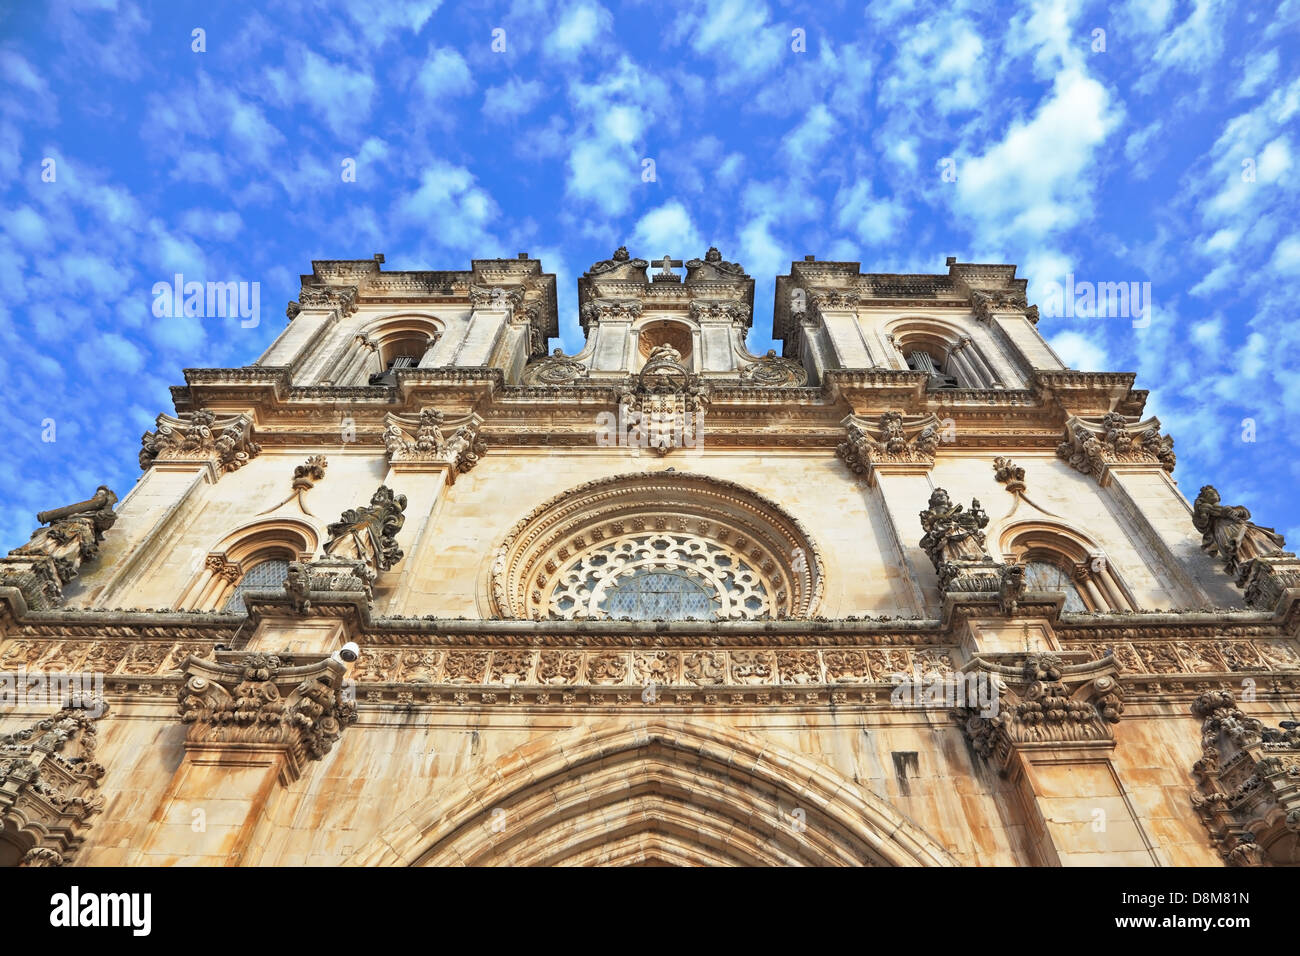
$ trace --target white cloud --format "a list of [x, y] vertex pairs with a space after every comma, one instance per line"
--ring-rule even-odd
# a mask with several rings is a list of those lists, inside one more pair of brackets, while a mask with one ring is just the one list
[[605, 8], [596, 3], [584, 2], [567, 8], [554, 29], [546, 38], [543, 48], [547, 55], [563, 60], [573, 60], [611, 28], [613, 18]]
[[972, 220], [976, 227], [993, 238], [1009, 233], [1024, 238], [1042, 237], [1072, 227], [1090, 214], [1096, 152], [1119, 123], [1119, 107], [1112, 105], [1109, 92], [1096, 80], [1071, 68], [1057, 74], [1052, 92], [1029, 121], [1015, 121], [1001, 140], [976, 157], [958, 163], [955, 206]]
[[436, 48], [431, 46], [416, 76], [415, 86], [428, 101], [436, 102], [444, 98], [467, 94], [473, 90], [474, 82], [468, 65], [459, 52], [449, 47]]
[[666, 254], [686, 260], [702, 253], [704, 242], [685, 207], [679, 201], [671, 201], [648, 212], [638, 220], [631, 237], [632, 244], [638, 253], [649, 260]]
[[504, 84], [491, 87], [485, 93], [483, 112], [490, 120], [503, 121], [526, 115], [544, 96], [545, 88], [539, 80], [521, 80], [513, 76]]
[[1112, 367], [1105, 348], [1078, 331], [1069, 330], [1058, 333], [1049, 339], [1049, 345], [1069, 368], [1083, 371], [1098, 371], [1111, 370]]
[[399, 198], [396, 207], [398, 214], [405, 220], [423, 224], [432, 240], [439, 245], [472, 256], [483, 256], [485, 246], [497, 244], [487, 235], [487, 226], [498, 216], [499, 208], [488, 192], [478, 185], [474, 176], [467, 169], [439, 160], [435, 160], [423, 169], [418, 189]]
[[810, 171], [805, 168], [812, 164], [830, 141], [838, 125], [825, 106], [819, 104], [810, 109], [801, 122], [783, 138], [781, 147], [788, 159], [788, 163], [795, 175], [805, 175]]
[[907, 218], [907, 213], [902, 204], [894, 200], [877, 198], [873, 195], [872, 184], [867, 179], [859, 179], [851, 186], [840, 190], [832, 204], [836, 211], [836, 223], [840, 228], [852, 231], [866, 244], [873, 245], [898, 239], [900, 231]]

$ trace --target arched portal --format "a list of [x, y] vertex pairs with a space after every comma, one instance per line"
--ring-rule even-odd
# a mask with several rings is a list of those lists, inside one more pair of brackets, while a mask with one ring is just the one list
[[654, 718], [631, 722], [611, 721], [577, 728], [530, 743], [415, 805], [349, 861], [350, 865], [846, 865], [953, 865], [942, 847], [882, 799], [812, 759], [735, 729], [674, 718]]

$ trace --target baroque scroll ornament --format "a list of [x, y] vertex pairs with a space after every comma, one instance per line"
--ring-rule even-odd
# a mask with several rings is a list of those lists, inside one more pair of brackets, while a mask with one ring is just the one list
[[419, 413], [418, 424], [413, 425], [406, 419], [393, 415], [388, 416], [383, 438], [389, 462], [415, 461], [443, 462], [454, 466], [451, 477], [471, 470], [487, 450], [486, 442], [479, 436], [480, 420], [473, 415], [456, 427], [449, 437], [444, 434], [444, 414], [434, 408], [425, 408]]
[[1072, 416], [1066, 421], [1065, 438], [1057, 447], [1057, 455], [1078, 471], [1103, 481], [1110, 466], [1117, 464], [1159, 464], [1166, 472], [1172, 472], [1176, 464], [1173, 437], [1160, 434], [1159, 420], [1153, 418], [1140, 422], [1112, 411], [1099, 419]]
[[340, 520], [329, 525], [327, 531], [329, 537], [324, 547], [325, 553], [331, 557], [361, 561], [377, 573], [386, 571], [403, 558], [403, 552], [397, 546], [396, 537], [404, 522], [404, 511], [408, 502], [406, 496], [396, 494], [387, 486], [381, 485], [372, 496], [369, 506], [344, 511]]
[[763, 357], [745, 367], [740, 374], [740, 380], [743, 385], [766, 387], [800, 387], [806, 385], [808, 380], [807, 372], [802, 365], [789, 359], [775, 355], [775, 350], [769, 350]]
[[182, 668], [185, 679], [177, 698], [182, 723], [187, 724], [187, 745], [233, 745], [246, 748], [281, 749], [287, 756], [287, 771], [296, 778], [308, 760], [319, 760], [328, 753], [347, 726], [356, 720], [356, 706], [344, 689], [346, 666], [328, 657], [308, 665], [285, 666], [276, 655], [257, 653], [245, 655], [238, 663], [187, 658]]
[[261, 446], [253, 440], [253, 422], [247, 414], [219, 417], [210, 410], [200, 409], [175, 416], [159, 415], [156, 431], [144, 433], [139, 458], [141, 468], [148, 469], [155, 461], [176, 460], [210, 460], [220, 473], [236, 471], [261, 452]]
[[933, 464], [936, 451], [942, 436], [941, 423], [935, 414], [905, 416], [899, 412], [884, 412], [875, 423], [852, 415], [844, 420], [848, 439], [837, 446], [837, 453], [854, 473], [873, 477], [876, 465], [906, 463]]

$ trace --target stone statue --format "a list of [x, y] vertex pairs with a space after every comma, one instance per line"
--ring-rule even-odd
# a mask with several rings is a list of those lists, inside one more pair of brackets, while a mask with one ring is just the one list
[[1200, 491], [1193, 508], [1193, 522], [1197, 530], [1202, 532], [1202, 548], [1210, 554], [1223, 557], [1225, 570], [1230, 574], [1237, 575], [1247, 563], [1257, 558], [1282, 552], [1285, 544], [1284, 537], [1272, 529], [1262, 527], [1251, 522], [1249, 509], [1239, 506], [1221, 506], [1219, 493], [1213, 486], [1205, 485]]
[[325, 553], [332, 557], [360, 560], [370, 565], [376, 572], [385, 571], [402, 558], [403, 553], [397, 546], [395, 538], [404, 523], [403, 512], [407, 503], [406, 495], [397, 495], [387, 486], [381, 485], [374, 494], [368, 507], [344, 510], [340, 520], [328, 526], [329, 539], [324, 546]]
[[100, 486], [93, 498], [72, 505], [39, 513], [36, 520], [49, 526], [37, 529], [26, 544], [10, 552], [10, 556], [48, 557], [54, 561], [61, 582], [65, 584], [75, 576], [81, 563], [94, 557], [105, 532], [115, 523], [117, 516], [112, 509], [118, 498], [107, 486]]
[[681, 353], [674, 347], [670, 344], [665, 343], [654, 347], [648, 356], [647, 365], [656, 364], [662, 362], [669, 362], [681, 366], [682, 357]]
[[986, 563], [992, 561], [984, 547], [985, 535], [982, 529], [990, 522], [977, 499], [972, 500], [971, 510], [967, 511], [960, 505], [954, 505], [945, 489], [937, 488], [930, 496], [928, 509], [919, 514], [924, 532], [920, 543], [938, 571], [945, 564]]

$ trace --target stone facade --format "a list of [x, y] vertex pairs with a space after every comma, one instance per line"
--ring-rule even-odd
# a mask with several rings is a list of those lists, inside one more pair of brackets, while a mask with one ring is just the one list
[[[1044, 342], [1014, 266], [949, 262], [946, 275], [864, 275], [857, 263], [800, 261], [776, 281], [774, 330], [783, 354], [748, 352], [754, 280], [719, 253], [651, 262], [620, 249], [578, 280], [583, 350], [547, 352], [558, 330], [555, 282], [536, 259], [475, 260], [468, 271], [384, 272], [381, 259], [314, 262], [281, 336], [252, 366], [191, 370], [141, 447], [142, 478], [120, 501], [106, 488], [81, 504], [42, 513], [31, 541], [0, 561], [0, 672], [18, 701], [0, 719], [0, 865], [798, 864], [899, 865], [1288, 865], [1300, 858], [1287, 717], [1300, 699], [1300, 578], [1278, 535], [1204, 493], [1195, 511], [1175, 480], [1174, 440], [1149, 416], [1132, 374], [1067, 370]], [[98, 696], [37, 701], [33, 686], [96, 691]]]

